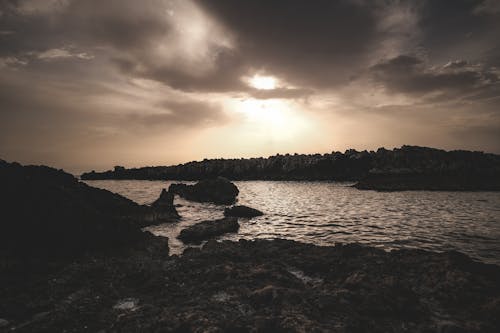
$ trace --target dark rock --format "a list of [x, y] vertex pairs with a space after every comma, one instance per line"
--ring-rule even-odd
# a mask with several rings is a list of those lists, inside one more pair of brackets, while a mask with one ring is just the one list
[[179, 217], [179, 215], [174, 205], [174, 194], [163, 189], [161, 193], [159, 198], [151, 204], [151, 206], [154, 210], [162, 213], [166, 213], [169, 216]]
[[[389, 252], [359, 245], [340, 245], [333, 247], [323, 247], [282, 240], [265, 240], [230, 242], [219, 242], [211, 240], [201, 249], [187, 251], [183, 256], [167, 257], [158, 247], [158, 252], [125, 249], [111, 255], [97, 255], [81, 259], [61, 268], [46, 272], [26, 271], [22, 279], [5, 268], [0, 271], [0, 314], [10, 322], [9, 329], [22, 332], [98, 331], [117, 332], [158, 331], [177, 332], [415, 332], [498, 332], [500, 307], [500, 267], [478, 263], [463, 255], [407, 250]], [[305, 281], [305, 277], [319, 281], [313, 284]], [[33, 314], [45, 313], [33, 322]]]
[[10, 255], [23, 254], [70, 256], [92, 250], [108, 249], [123, 246], [130, 246], [131, 242], [142, 241], [145, 237], [140, 227], [154, 223], [172, 221], [174, 217], [171, 210], [167, 212], [162, 209], [139, 205], [128, 199], [108, 191], [91, 187], [79, 181], [71, 175], [62, 171], [43, 166], [22, 166], [16, 163], [0, 162], [0, 201], [2, 205], [2, 219], [0, 225], [0, 251], [9, 251]]
[[237, 205], [239, 206], [235, 206], [228, 208], [227, 207], [224, 211], [225, 216], [241, 217], [252, 218], [250, 217], [262, 216], [263, 214], [264, 213], [256, 209], [242, 205]]
[[238, 231], [239, 227], [238, 223], [237, 218], [231, 217], [226, 217], [226, 218], [215, 220], [204, 221], [191, 226], [181, 231], [178, 237], [180, 239], [185, 243], [199, 243], [204, 240], [221, 235], [226, 233]]
[[218, 177], [214, 179], [208, 179], [200, 181], [193, 185], [179, 184], [171, 184], [169, 188], [169, 192], [177, 194], [186, 199], [199, 202], [211, 202], [217, 204], [225, 205], [234, 203], [239, 192], [238, 188], [232, 183], [224, 177]]

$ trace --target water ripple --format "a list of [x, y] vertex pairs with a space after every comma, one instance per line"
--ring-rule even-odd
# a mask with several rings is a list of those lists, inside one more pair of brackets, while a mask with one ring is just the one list
[[[244, 219], [240, 221], [241, 228], [237, 234], [225, 235], [222, 239], [285, 238], [321, 245], [332, 245], [336, 243], [358, 242], [380, 247], [388, 250], [402, 248], [419, 248], [437, 251], [457, 250], [484, 261], [500, 264], [500, 193], [490, 192], [436, 192], [432, 191], [392, 192], [359, 191], [344, 184], [329, 182], [302, 182], [244, 181], [235, 183], [240, 190], [239, 203], [264, 211], [266, 215], [250, 220]], [[161, 225], [149, 228], [153, 233], [169, 237], [172, 253], [180, 253], [185, 246], [175, 238], [182, 229], [202, 220], [223, 217], [223, 206], [190, 202], [176, 197], [175, 203], [182, 205], [177, 208], [182, 217], [178, 223]], [[168, 188], [170, 181], [106, 180], [102, 181], [87, 181], [90, 185], [107, 189], [125, 196], [141, 204], [149, 204], [157, 198], [162, 188]]]

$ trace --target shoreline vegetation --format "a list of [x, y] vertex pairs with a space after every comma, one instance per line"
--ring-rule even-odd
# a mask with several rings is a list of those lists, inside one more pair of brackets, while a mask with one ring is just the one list
[[[187, 248], [181, 256], [169, 254], [168, 239], [141, 230], [144, 226], [159, 223], [175, 223], [179, 217], [173, 205], [173, 193], [165, 189], [151, 206], [139, 205], [119, 195], [89, 186], [63, 171], [43, 166], [25, 166], [0, 160], [0, 191], [3, 214], [0, 237], [0, 331], [33, 332], [135, 332], [139, 331], [190, 332], [498, 332], [500, 327], [500, 266], [482, 263], [456, 251], [437, 253], [414, 249], [387, 251], [357, 244], [341, 244], [325, 247], [279, 239], [230, 242], [210, 240], [201, 248]], [[201, 182], [183, 191], [199, 201], [216, 201], [236, 193], [228, 181], [218, 177], [217, 182]], [[218, 226], [234, 232], [223, 221], [238, 221], [236, 216], [221, 221], [205, 222], [195, 233], [208, 238], [219, 233]], [[234, 215], [255, 215], [258, 211], [240, 207], [233, 210]], [[216, 183], [218, 197], [204, 197]]]
[[221, 176], [231, 180], [314, 180], [355, 181], [357, 189], [389, 191], [405, 190], [496, 191], [500, 190], [500, 155], [460, 150], [446, 151], [432, 148], [413, 146], [404, 146], [391, 150], [380, 148], [375, 152], [348, 150], [344, 153], [336, 152], [329, 154], [297, 155], [278, 155], [267, 158], [233, 159], [210, 159], [171, 166], [144, 167], [127, 169], [118, 165], [112, 170], [101, 172], [92, 171], [81, 175], [82, 180], [123, 179], [158, 180], [199, 180]]

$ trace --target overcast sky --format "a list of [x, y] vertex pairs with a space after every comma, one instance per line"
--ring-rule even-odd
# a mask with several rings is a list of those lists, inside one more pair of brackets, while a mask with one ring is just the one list
[[269, 156], [278, 153], [323, 153], [350, 148], [373, 150], [382, 146], [389, 148], [406, 144], [430, 146], [439, 148], [478, 150], [500, 153], [500, 0], [399, 1], [331, 0], [300, 1], [286, 0], [219, 1], [215, 0], [0, 0], [0, 158], [24, 163], [45, 164], [76, 172], [107, 169], [115, 165], [135, 166], [175, 164], [204, 158]]

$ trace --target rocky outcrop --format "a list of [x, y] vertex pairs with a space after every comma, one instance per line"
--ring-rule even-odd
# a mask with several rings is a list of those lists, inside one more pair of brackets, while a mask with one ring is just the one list
[[10, 250], [14, 253], [27, 253], [34, 252], [38, 254], [46, 253], [52, 255], [71, 255], [88, 251], [128, 245], [145, 237], [139, 228], [153, 223], [173, 221], [177, 216], [171, 203], [161, 198], [155, 207], [141, 206], [117, 194], [91, 187], [79, 181], [71, 175], [59, 170], [42, 166], [22, 166], [16, 163], [9, 163], [2, 161], [0, 165], [0, 201], [2, 205], [2, 218], [0, 224], [0, 250]]
[[163, 189], [158, 199], [151, 204], [151, 206], [155, 211], [167, 214], [168, 216], [179, 217], [180, 217], [174, 205], [174, 194], [170, 192], [169, 192], [165, 189]]
[[497, 332], [500, 325], [500, 267], [478, 263], [457, 252], [435, 253], [418, 250], [385, 251], [353, 244], [322, 247], [282, 240], [223, 242], [210, 241], [201, 249], [191, 249], [182, 256], [167, 257], [159, 248], [154, 252], [134, 250], [110, 256], [99, 256], [77, 261], [61, 269], [36, 274], [14, 275], [4, 267], [0, 275], [0, 311], [9, 331], [24, 332], [41, 331], [46, 332], [81, 331], [84, 326], [88, 332], [123, 332], [152, 331], [181, 332], [470, 332]]
[[236, 205], [238, 206], [228, 207], [230, 208], [225, 208], [224, 213], [225, 216], [240, 217], [249, 218], [263, 215], [263, 212], [262, 212], [258, 210], [247, 206], [241, 205]]
[[[405, 174], [413, 177], [413, 181], [421, 184], [419, 188], [428, 188], [433, 181], [435, 186], [451, 187], [448, 183], [457, 182], [456, 189], [493, 190], [500, 190], [500, 155], [458, 150], [453, 152], [430, 148], [411, 146], [403, 146], [392, 150], [381, 148], [376, 151], [364, 151], [360, 152], [351, 149], [344, 152], [334, 152], [327, 154], [299, 155], [278, 155], [267, 158], [233, 159], [218, 159], [206, 160], [165, 167], [150, 167], [131, 169], [116, 167], [113, 171], [84, 173], [82, 179], [162, 179], [197, 180], [221, 176], [234, 180], [315, 180], [364, 181], [358, 187], [367, 188], [375, 186], [373, 175], [379, 180], [382, 174], [389, 183], [401, 183], [400, 188], [412, 188], [404, 185], [404, 181], [395, 180]], [[441, 177], [447, 178], [448, 182], [434, 182]]]
[[216, 220], [210, 220], [201, 222], [191, 226], [181, 231], [178, 237], [181, 240], [185, 243], [193, 243], [198, 244], [202, 241], [211, 238], [227, 233], [233, 232], [237, 232], [239, 228], [239, 224], [237, 218], [233, 217], [227, 217], [222, 219]]
[[226, 205], [234, 203], [239, 192], [238, 188], [235, 185], [225, 178], [221, 177], [216, 177], [218, 178], [202, 180], [193, 185], [181, 184], [171, 184], [169, 188], [169, 192], [176, 194], [186, 199], [199, 202], [210, 202], [222, 205]]

